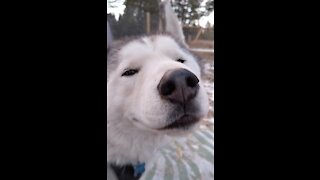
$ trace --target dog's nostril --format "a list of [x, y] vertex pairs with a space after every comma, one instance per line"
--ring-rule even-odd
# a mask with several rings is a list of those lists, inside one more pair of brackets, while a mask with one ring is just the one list
[[186, 82], [189, 87], [196, 87], [198, 85], [199, 81], [199, 80], [196, 76], [192, 75], [190, 77], [189, 75], [186, 79]]
[[161, 86], [160, 91], [163, 96], [169, 95], [175, 90], [175, 86], [174, 82], [170, 81], [167, 82]]

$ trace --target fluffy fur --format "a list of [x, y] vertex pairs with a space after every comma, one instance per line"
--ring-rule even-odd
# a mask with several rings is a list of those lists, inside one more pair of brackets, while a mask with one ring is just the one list
[[[108, 52], [107, 87], [107, 162], [119, 165], [132, 164], [136, 164], [139, 162], [144, 162], [148, 163], [153, 156], [156, 150], [169, 140], [168, 136], [182, 135], [188, 133], [194, 129], [196, 125], [182, 129], [178, 128], [174, 129], [158, 130], [164, 127], [180, 118], [185, 112], [199, 119], [207, 115], [208, 109], [208, 98], [202, 84], [200, 67], [196, 57], [189, 52], [186, 46], [180, 31], [175, 35], [172, 28], [167, 25], [169, 35], [165, 34], [140, 37], [113, 43]], [[193, 100], [186, 105], [185, 109], [178, 105], [165, 100], [160, 96], [157, 87], [161, 79], [166, 72], [178, 68], [186, 69], [196, 75], [200, 81], [198, 93]], [[131, 76], [121, 76], [127, 69], [135, 69], [139, 72]], [[108, 166], [108, 178], [115, 179], [111, 169]], [[178, 62], [177, 59], [184, 59], [184, 63]]]

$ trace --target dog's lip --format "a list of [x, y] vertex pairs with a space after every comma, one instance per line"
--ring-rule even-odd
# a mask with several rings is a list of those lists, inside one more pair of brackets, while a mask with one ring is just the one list
[[183, 128], [187, 128], [195, 124], [199, 121], [200, 121], [200, 118], [194, 116], [188, 115], [183, 115], [183, 116], [171, 123], [167, 125], [166, 126], [159, 129], [160, 130], [176, 129]]

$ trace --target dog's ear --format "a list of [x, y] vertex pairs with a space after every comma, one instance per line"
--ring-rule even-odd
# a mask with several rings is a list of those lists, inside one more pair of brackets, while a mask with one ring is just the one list
[[113, 38], [109, 23], [107, 20], [107, 48], [109, 48], [113, 40]]
[[160, 2], [160, 11], [159, 16], [160, 14], [159, 27], [159, 31], [162, 32], [167, 33], [171, 35], [178, 41], [184, 45], [187, 46], [186, 41], [185, 43], [185, 38], [183, 33], [182, 26], [179, 21], [177, 16], [174, 12], [170, 4], [170, 0], [166, 0], [162, 2]]

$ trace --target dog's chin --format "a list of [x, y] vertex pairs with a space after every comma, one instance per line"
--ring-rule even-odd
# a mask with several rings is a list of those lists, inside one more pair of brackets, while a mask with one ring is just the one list
[[200, 121], [200, 118], [199, 118], [195, 116], [188, 115], [184, 115], [179, 118], [175, 120], [161, 128], [158, 128], [158, 130], [187, 130]]
[[136, 127], [140, 129], [159, 134], [164, 134], [172, 136], [183, 136], [188, 134], [194, 130], [198, 125], [202, 118], [200, 117], [193, 116], [189, 115], [184, 115], [178, 119], [173, 121], [170, 123], [158, 128], [151, 127], [140, 121], [134, 118], [133, 117], [133, 122]]
[[168, 135], [173, 136], [184, 136], [188, 134], [194, 130], [198, 125], [200, 121], [202, 118], [194, 116], [189, 115], [185, 115], [183, 116], [169, 124], [163, 127], [158, 129], [160, 131]]

